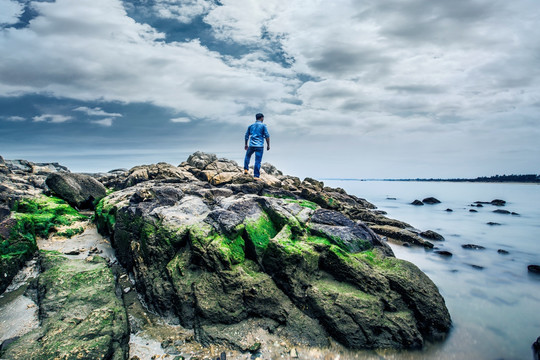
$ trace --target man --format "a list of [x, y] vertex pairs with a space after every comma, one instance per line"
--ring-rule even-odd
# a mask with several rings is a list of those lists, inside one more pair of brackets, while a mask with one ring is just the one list
[[[246, 153], [244, 161], [244, 173], [248, 174], [250, 160], [254, 152], [255, 154], [254, 176], [257, 180], [260, 176], [260, 170], [264, 147], [264, 141], [266, 138], [267, 146], [267, 150], [270, 150], [270, 137], [266, 125], [263, 124], [264, 116], [261, 112], [256, 115], [256, 122], [249, 126], [245, 135], [245, 147]], [[248, 144], [248, 139], [249, 141], [249, 147]]]

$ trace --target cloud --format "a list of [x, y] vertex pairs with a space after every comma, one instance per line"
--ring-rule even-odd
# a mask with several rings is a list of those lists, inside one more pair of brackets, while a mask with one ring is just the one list
[[92, 123], [102, 126], [107, 127], [111, 127], [113, 124], [113, 118], [105, 118], [103, 119], [97, 120], [93, 120]]
[[186, 0], [182, 1], [178, 0], [156, 0], [153, 6], [153, 10], [159, 17], [169, 19], [174, 19], [182, 23], [189, 23], [196, 17], [208, 13], [209, 10], [216, 7], [215, 1], [197, 0]]
[[18, 122], [26, 121], [26, 118], [19, 116], [2, 116], [0, 118], [7, 121]]
[[191, 122], [191, 119], [186, 117], [177, 117], [179, 118], [174, 118], [170, 120], [171, 122], [176, 123], [187, 123]]
[[5, 24], [7, 25], [17, 23], [19, 18], [22, 14], [24, 9], [24, 5], [15, 1], [5, 0], [0, 0], [0, 25]]
[[45, 115], [35, 116], [33, 117], [33, 121], [36, 122], [61, 123], [63, 123], [69, 121], [73, 119], [73, 117], [69, 116], [54, 114], [43, 114]]
[[[154, 15], [187, 23], [202, 16], [214, 36], [207, 44], [203, 38], [186, 41], [164, 41], [171, 34], [129, 17], [119, 0], [58, 0], [54, 2], [32, 2], [38, 14], [24, 29], [3, 29], [0, 44], [4, 54], [0, 59], [0, 95], [11, 96], [27, 93], [46, 93], [52, 96], [88, 101], [131, 103], [151, 103], [192, 119], [239, 123], [243, 117], [262, 110], [278, 129], [336, 133], [393, 130], [395, 122], [410, 123], [415, 129], [432, 127], [416, 125], [430, 123], [442, 132], [447, 124], [485, 121], [503, 114], [533, 117], [540, 94], [540, 69], [537, 65], [540, 31], [536, 23], [540, 8], [525, 0], [514, 1], [460, 0], [451, 3], [443, 0], [380, 1], [337, 0], [329, 3], [278, 0], [258, 2], [244, 0], [190, 1], [157, 0], [145, 3]], [[81, 107], [74, 109], [90, 116], [118, 117], [122, 114], [109, 113], [98, 107]], [[368, 119], [365, 127], [360, 120], [349, 119]], [[241, 48], [236, 54], [231, 48]]]
[[86, 107], [82, 106], [84, 107], [78, 107], [73, 110], [76, 111], [83, 112], [90, 116], [101, 116], [118, 117], [122, 117], [122, 114], [116, 113], [108, 113], [104, 111], [100, 108], [99, 107], [93, 108]]

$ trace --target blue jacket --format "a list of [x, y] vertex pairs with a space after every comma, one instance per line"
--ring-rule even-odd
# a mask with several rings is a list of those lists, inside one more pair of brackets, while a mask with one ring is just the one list
[[266, 125], [261, 122], [262, 121], [257, 121], [248, 127], [245, 136], [245, 141], [249, 141], [247, 140], [250, 139], [249, 144], [250, 147], [264, 147], [264, 139], [270, 137]]

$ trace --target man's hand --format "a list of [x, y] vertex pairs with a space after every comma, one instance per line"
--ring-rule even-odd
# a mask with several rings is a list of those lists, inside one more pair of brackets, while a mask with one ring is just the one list
[[270, 150], [270, 146], [268, 144], [267, 149], [268, 152]]
[[245, 149], [247, 152], [248, 148], [248, 145], [245, 145]]

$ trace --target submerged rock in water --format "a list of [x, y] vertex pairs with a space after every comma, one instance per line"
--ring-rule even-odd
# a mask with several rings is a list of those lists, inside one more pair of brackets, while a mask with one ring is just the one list
[[479, 245], [471, 244], [465, 244], [461, 245], [463, 249], [479, 250], [483, 250], [486, 248], [484, 247]]
[[437, 241], [444, 241], [445, 239], [443, 236], [436, 232], [431, 230], [427, 230], [420, 233], [419, 235], [424, 238]]
[[528, 265], [528, 271], [532, 273], [535, 273], [540, 274], [540, 265], [536, 265], [535, 264], [531, 265]]
[[429, 197], [424, 199], [421, 201], [425, 204], [437, 204], [442, 202], [436, 198], [432, 197]]
[[[96, 219], [100, 230], [110, 235], [119, 260], [136, 279], [135, 285], [150, 308], [160, 314], [176, 317], [185, 327], [194, 329], [197, 340], [204, 344], [225, 343], [237, 350], [248, 351], [253, 344], [243, 335], [261, 329], [286, 338], [293, 343], [314, 346], [328, 346], [328, 335], [350, 348], [420, 348], [427, 339], [442, 339], [449, 330], [451, 321], [443, 299], [432, 281], [413, 264], [395, 258], [391, 250], [374, 231], [376, 226], [359, 221], [359, 216], [378, 221], [383, 215], [372, 214], [367, 217], [362, 199], [354, 198], [337, 189], [325, 188], [323, 183], [312, 179], [299, 182], [281, 175], [278, 183], [271, 180], [255, 182], [234, 176], [232, 182], [215, 186], [211, 180], [178, 182], [149, 181], [112, 193], [101, 201], [96, 210]], [[194, 172], [208, 167], [202, 162]], [[288, 191], [278, 185], [286, 183]]]
[[417, 206], [421, 206], [425, 204], [421, 201], [417, 199], [415, 200], [410, 204]]

